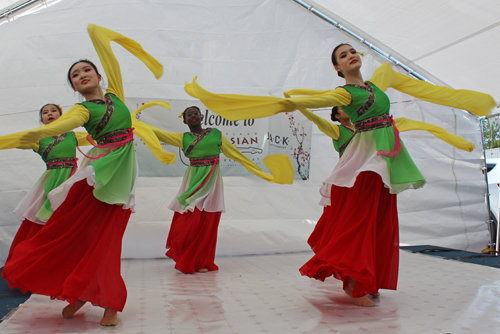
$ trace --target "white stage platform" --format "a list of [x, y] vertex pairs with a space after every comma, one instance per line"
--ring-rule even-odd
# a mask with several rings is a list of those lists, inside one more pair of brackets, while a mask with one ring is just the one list
[[11, 316], [0, 324], [0, 334], [107, 333], [154, 334], [213, 333], [251, 334], [260, 333], [375, 333], [379, 334], [442, 333], [500, 333], [500, 269], [464, 263], [401, 251], [399, 291], [381, 290], [381, 297], [376, 300], [377, 307], [363, 308], [353, 305], [341, 289], [341, 283], [333, 278], [321, 282], [300, 276], [298, 269], [313, 253], [302, 253], [279, 255], [235, 257], [220, 257], [215, 260], [220, 268], [219, 272], [190, 275], [184, 275], [174, 269], [174, 264], [170, 259], [122, 260], [122, 270], [129, 294], [127, 304], [116, 328], [102, 328], [99, 323], [103, 310], [86, 304], [73, 319], [66, 320], [60, 315], [65, 302], [51, 300], [44, 296], [34, 295]]

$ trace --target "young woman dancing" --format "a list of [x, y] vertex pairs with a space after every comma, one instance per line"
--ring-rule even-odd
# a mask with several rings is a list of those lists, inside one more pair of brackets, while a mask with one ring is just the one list
[[202, 115], [198, 107], [193, 106], [185, 109], [182, 115], [183, 121], [189, 128], [190, 132], [180, 133], [170, 133], [148, 125], [157, 136], [159, 140], [173, 146], [182, 148], [185, 155], [190, 160], [190, 164], [185, 173], [181, 187], [176, 197], [169, 206], [171, 210], [175, 211], [167, 241], [167, 256], [173, 259], [176, 263], [175, 268], [183, 273], [188, 274], [218, 270], [218, 266], [214, 262], [216, 249], [218, 225], [225, 208], [221, 170], [219, 164], [219, 156], [222, 152], [226, 157], [240, 163], [249, 171], [267, 181], [282, 184], [289, 184], [293, 182], [294, 171], [289, 157], [283, 154], [270, 155], [262, 159], [273, 175], [266, 173], [243, 154], [215, 128], [202, 128]]
[[[301, 109], [300, 112], [304, 114], [308, 119], [317, 125], [319, 130], [332, 139], [335, 150], [341, 155], [351, 138], [355, 133], [354, 126], [347, 115], [343, 112], [342, 108], [335, 106], [331, 112], [331, 121], [341, 123], [335, 125], [307, 109]], [[417, 130], [427, 131], [443, 141], [459, 149], [471, 152], [476, 148], [472, 143], [467, 141], [462, 137], [452, 134], [440, 127], [426, 123], [409, 119], [404, 117], [394, 119], [394, 122], [399, 132], [403, 132]]]
[[[128, 294], [120, 272], [120, 262], [122, 238], [134, 205], [134, 189], [137, 170], [132, 131], [134, 124], [126, 104], [119, 65], [111, 49], [110, 41], [118, 43], [147, 65], [158, 79], [162, 74], [164, 68], [136, 42], [111, 30], [89, 24], [88, 31], [108, 78], [108, 87], [105, 95], [100, 85], [101, 76], [93, 63], [87, 60], [79, 61], [73, 64], [68, 71], [68, 79], [74, 90], [82, 94], [86, 101], [74, 106], [56, 121], [43, 127], [0, 138], [0, 143], [9, 143], [14, 146], [36, 142], [43, 138], [63, 133], [83, 125], [90, 135], [94, 146], [75, 174], [48, 195], [54, 212], [44, 228], [32, 238], [18, 244], [4, 268], [3, 273], [11, 288], [18, 287], [22, 290], [45, 295], [70, 302], [62, 311], [64, 318], [70, 318], [88, 301], [105, 309], [100, 325], [113, 326], [118, 324], [117, 311], [122, 311]], [[164, 163], [173, 162], [175, 155], [164, 152], [154, 134], [143, 128], [134, 130]]]
[[[77, 170], [76, 157], [76, 146], [89, 145], [86, 137], [88, 133], [82, 132], [69, 132], [61, 135], [42, 139], [39, 142], [20, 146], [19, 149], [31, 149], [40, 155], [46, 166], [46, 170], [41, 176], [34, 186], [21, 201], [13, 212], [18, 215], [22, 222], [11, 245], [7, 261], [9, 261], [12, 251], [20, 242], [32, 237], [42, 228], [53, 213], [50, 201], [47, 197], [48, 193], [70, 177]], [[62, 110], [60, 106], [55, 104], [46, 104], [41, 108], [39, 113], [40, 121], [45, 125], [49, 124], [58, 119], [62, 114]]]
[[345, 78], [347, 84], [332, 90], [318, 91], [305, 89], [289, 91], [287, 95], [306, 95], [301, 97], [283, 98], [210, 93], [197, 84], [196, 79], [190, 84], [186, 84], [186, 91], [203, 102], [210, 109], [225, 118], [234, 120], [269, 116], [281, 112], [287, 112], [299, 109], [340, 106], [353, 122], [356, 132], [347, 145], [331, 176], [324, 181], [320, 191], [327, 205], [320, 220], [326, 222], [318, 225], [323, 227], [319, 240], [313, 247], [315, 255], [299, 269], [302, 274], [323, 281], [326, 277], [333, 276], [343, 281], [345, 291], [358, 306], [375, 306], [369, 295], [378, 295], [379, 289], [396, 289], [397, 285], [399, 257], [399, 236], [396, 194], [410, 187], [415, 188], [423, 187], [425, 180], [409, 155], [389, 114], [390, 105], [388, 97], [384, 92], [389, 87], [430, 102], [467, 110], [476, 115], [488, 115], [496, 104], [490, 95], [472, 91], [437, 86], [408, 77], [392, 70], [388, 62], [378, 68], [371, 79], [365, 82], [360, 73], [361, 57], [351, 45], [341, 44], [335, 48], [332, 54], [332, 62], [339, 75]]
[[343, 111], [340, 107], [336, 106], [332, 108], [331, 115], [331, 120], [335, 122], [339, 122], [341, 124], [337, 125], [338, 131], [338, 136], [331, 137], [333, 140], [333, 144], [336, 151], [340, 153], [340, 148], [345, 142], [351, 138], [355, 131], [354, 126], [347, 115]]

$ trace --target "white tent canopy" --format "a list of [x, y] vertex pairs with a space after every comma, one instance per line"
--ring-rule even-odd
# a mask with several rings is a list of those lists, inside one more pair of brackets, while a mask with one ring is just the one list
[[438, 1], [428, 0], [412, 1], [390, 0], [360, 0], [355, 2], [334, 0], [324, 0], [310, 1], [303, 1], [320, 10], [326, 9], [325, 13], [329, 13], [347, 27], [352, 29], [385, 51], [392, 54], [407, 65], [428, 73], [433, 77], [451, 87], [477, 90], [491, 94], [495, 99], [500, 100], [500, 93], [496, 86], [497, 70], [500, 66], [500, 59], [496, 56], [500, 51], [500, 47], [497, 42], [500, 37], [500, 2], [493, 0], [476, 1], [470, 0]]
[[[384, 59], [376, 53], [290, 0], [251, 0], [243, 2], [228, 0], [170, 0], [164, 1], [62, 0], [44, 9], [0, 25], [0, 44], [4, 46], [4, 52], [0, 53], [2, 107], [0, 111], [0, 135], [36, 127], [38, 107], [49, 102], [59, 103], [66, 109], [80, 99], [67, 85], [65, 76], [69, 66], [77, 59], [88, 58], [100, 65], [86, 30], [87, 23], [94, 23], [117, 31], [136, 40], [165, 66], [165, 74], [158, 82], [138, 60], [119, 47], [113, 47], [122, 68], [126, 97], [133, 98], [193, 100], [183, 90], [184, 83], [198, 74], [200, 83], [208, 89], [218, 92], [281, 96], [282, 92], [294, 88], [330, 89], [343, 84], [330, 64], [331, 49], [340, 42], [350, 41], [361, 51], [365, 52], [363, 74], [367, 80]], [[415, 132], [402, 134], [406, 145], [428, 182], [423, 190], [405, 192], [398, 196], [401, 225], [401, 239], [403, 243], [440, 245], [464, 249], [481, 250], [489, 240], [485, 222], [487, 213], [484, 203], [484, 181], [479, 166], [482, 153], [479, 148], [469, 154], [449, 147], [430, 135]], [[316, 130], [313, 135], [310, 181], [296, 181], [292, 186], [277, 186], [252, 177], [225, 177], [227, 211], [222, 218], [217, 255], [257, 254], [308, 250], [306, 240], [323, 209], [318, 205], [320, 184], [329, 174], [338, 159], [330, 140]], [[124, 241], [124, 257], [161, 257], [172, 214], [167, 208], [181, 183], [179, 178], [141, 177], [138, 181], [136, 214], [132, 216]], [[8, 246], [20, 223], [11, 211], [45, 168], [36, 154], [17, 150], [0, 151], [0, 199], [0, 265], [6, 257]], [[480, 138], [476, 118], [462, 111], [432, 105], [390, 90], [393, 114], [431, 123], [463, 136], [480, 148]], [[327, 110], [317, 111], [325, 118], [329, 117]], [[181, 124], [178, 131], [186, 131]]]
[[[444, 1], [423, 0], [419, 1], [384, 0], [359, 0], [354, 4], [348, 1], [330, 0], [297, 0], [308, 5], [343, 25], [420, 73], [425, 74], [435, 82], [457, 88], [472, 89], [492, 94], [496, 99], [500, 99], [500, 94], [496, 88], [496, 78], [494, 69], [500, 67], [500, 61], [495, 55], [499, 53], [496, 41], [500, 35], [500, 2], [493, 0], [476, 1], [468, 0]], [[21, 4], [31, 2], [26, 0], [0, 0], [0, 14]], [[30, 1], [41, 9], [46, 5], [66, 0], [49, 0], [47, 1]]]

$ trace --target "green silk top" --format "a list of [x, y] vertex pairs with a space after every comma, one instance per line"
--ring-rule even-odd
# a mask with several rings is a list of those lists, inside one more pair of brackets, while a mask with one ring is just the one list
[[351, 138], [354, 132], [355, 131], [342, 125], [338, 125], [338, 127], [340, 131], [340, 135], [338, 139], [337, 140], [333, 139], [332, 138], [334, 147], [337, 152], [340, 152], [340, 148], [347, 140]]
[[[353, 123], [378, 115], [389, 114], [390, 108], [390, 101], [386, 94], [374, 84], [370, 82], [366, 82], [367, 86], [353, 85], [347, 85], [343, 86], [352, 96], [352, 103], [346, 106], [342, 106], [342, 110], [347, 114]], [[391, 183], [410, 186], [411, 184], [416, 189], [421, 187], [425, 184], [425, 179], [416, 166], [405, 147], [401, 139], [401, 149], [395, 158], [383, 157], [387, 162], [390, 171]], [[395, 136], [393, 126], [379, 128], [366, 132], [357, 133], [355, 136], [364, 135], [369, 132], [374, 135], [377, 152], [378, 150], [393, 151], [395, 143]]]
[[[53, 137], [44, 138], [39, 141], [39, 148], [36, 152], [41, 156], [43, 161], [46, 163], [51, 160], [63, 158], [76, 158], [76, 152], [77, 140], [73, 132], [67, 132], [55, 138]], [[57, 187], [71, 176], [72, 167], [62, 168], [50, 169], [50, 173], [44, 187], [44, 195], [45, 199], [44, 203], [36, 215], [36, 218], [46, 222], [49, 219], [53, 212], [50, 201], [47, 197], [48, 193]], [[51, 146], [54, 145], [52, 148], [47, 146]], [[54, 143], [55, 140], [58, 143]]]
[[[216, 181], [216, 176], [220, 174], [220, 167], [218, 163], [214, 166], [213, 164], [208, 164], [204, 166], [196, 166], [190, 165], [187, 169], [184, 177], [189, 177], [189, 185], [185, 192], [178, 197], [179, 202], [184, 208], [190, 203], [194, 201], [197, 196], [206, 192], [207, 189], [211, 189]], [[212, 128], [207, 128], [203, 135], [199, 135], [189, 132], [183, 133], [183, 150], [185, 155], [190, 158], [210, 157], [219, 156], [221, 152], [222, 138], [221, 133], [218, 129]], [[194, 148], [190, 149], [189, 148], [192, 142], [196, 140], [200, 136], [205, 136], [203, 137]]]

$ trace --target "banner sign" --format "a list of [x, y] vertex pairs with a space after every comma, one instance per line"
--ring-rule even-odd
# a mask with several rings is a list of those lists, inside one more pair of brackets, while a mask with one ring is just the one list
[[[312, 124], [299, 112], [278, 114], [267, 118], [244, 120], [232, 122], [225, 119], [209, 110], [198, 101], [170, 99], [160, 99], [171, 104], [171, 111], [162, 107], [156, 106], [141, 111], [137, 117], [140, 121], [154, 126], [167, 132], [178, 133], [189, 132], [188, 126], [182, 122], [181, 112], [190, 106], [196, 105], [202, 112], [202, 128], [218, 128], [226, 138], [246, 156], [264, 170], [269, 171], [261, 160], [268, 155], [282, 153], [289, 156], [295, 169], [296, 179], [308, 180], [309, 176]], [[151, 177], [182, 176], [189, 162], [180, 148], [172, 147], [162, 142], [162, 147], [166, 151], [178, 154], [175, 164], [167, 166], [159, 162], [143, 142], [135, 135], [136, 154], [139, 166], [139, 175]], [[248, 171], [240, 164], [220, 154], [220, 164], [223, 175], [234, 176], [250, 175]], [[154, 99], [134, 98], [127, 98], [126, 103], [131, 112]]]

